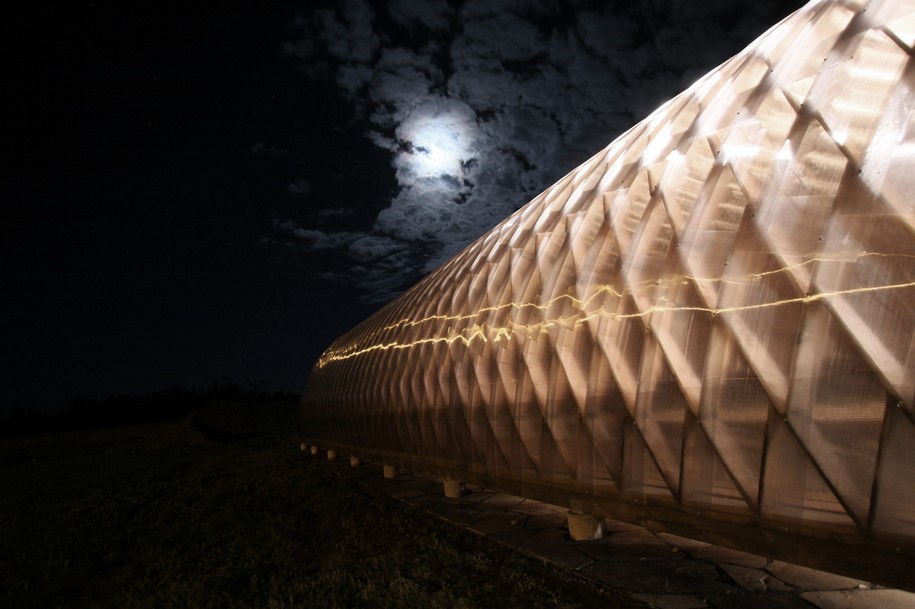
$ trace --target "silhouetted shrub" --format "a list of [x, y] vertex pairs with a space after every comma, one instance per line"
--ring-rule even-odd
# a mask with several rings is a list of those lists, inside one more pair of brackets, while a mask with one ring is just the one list
[[225, 379], [212, 379], [206, 390], [190, 389], [178, 386], [145, 394], [119, 395], [98, 399], [75, 395], [69, 399], [66, 407], [54, 413], [45, 413], [16, 408], [0, 421], [0, 437], [16, 437], [65, 431], [119, 427], [149, 423], [161, 423], [177, 420], [198, 409], [242, 404], [255, 405], [283, 402], [294, 402], [298, 399], [295, 394], [283, 392], [269, 392], [265, 381], [252, 382], [244, 385]]

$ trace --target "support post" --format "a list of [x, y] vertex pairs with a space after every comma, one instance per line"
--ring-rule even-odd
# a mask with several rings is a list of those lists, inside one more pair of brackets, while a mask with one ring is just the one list
[[383, 468], [383, 475], [385, 479], [392, 479], [396, 477], [396, 469], [393, 465], [389, 465], [385, 464]]
[[328, 448], [326, 457], [328, 461], [333, 461], [336, 459], [337, 455], [335, 450], [333, 449], [329, 449]]
[[312, 445], [310, 449], [310, 453], [313, 455], [317, 455], [319, 453], [319, 449], [317, 445]]
[[443, 484], [445, 498], [457, 498], [461, 497], [464, 491], [464, 486], [460, 481], [452, 479], [444, 479]]
[[350, 463], [351, 467], [355, 468], [360, 466], [362, 462], [361, 461], [360, 457], [359, 457], [355, 455], [351, 455], [350, 458]]
[[570, 537], [574, 541], [584, 541], [601, 539], [605, 536], [606, 532], [605, 522], [603, 518], [590, 514], [586, 514], [574, 511], [569, 511], [567, 515], [567, 521]]

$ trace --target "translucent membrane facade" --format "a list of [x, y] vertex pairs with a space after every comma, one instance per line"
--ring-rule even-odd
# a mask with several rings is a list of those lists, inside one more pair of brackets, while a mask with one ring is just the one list
[[889, 0], [881, 2], [814, 2], [791, 16], [630, 130], [386, 307], [334, 343], [314, 367], [303, 398], [304, 439], [414, 470], [486, 485], [577, 509], [911, 588], [915, 582], [915, 1]]

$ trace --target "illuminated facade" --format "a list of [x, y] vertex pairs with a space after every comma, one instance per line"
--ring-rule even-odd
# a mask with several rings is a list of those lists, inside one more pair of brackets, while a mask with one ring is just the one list
[[416, 470], [512, 491], [518, 494], [797, 561], [894, 582], [915, 567], [915, 56], [915, 1], [853, 2], [812, 2], [662, 107], [429, 276], [331, 345], [313, 370], [302, 401], [305, 440]]

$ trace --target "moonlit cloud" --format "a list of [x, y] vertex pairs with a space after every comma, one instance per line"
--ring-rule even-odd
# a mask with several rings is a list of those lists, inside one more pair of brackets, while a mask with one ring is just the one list
[[[479, 129], [474, 111], [459, 100], [430, 97], [409, 112], [395, 130], [395, 153], [393, 159], [395, 174], [400, 189], [388, 208], [379, 213], [375, 227], [384, 234], [409, 241], [447, 242], [444, 233], [457, 227], [455, 221], [463, 203], [473, 195], [473, 181], [483, 134]], [[460, 239], [464, 238], [466, 229], [460, 228]]]
[[639, 3], [548, 3], [537, 1], [466, 0], [460, 3], [395, 1], [375, 7], [365, 0], [345, 0], [330, 10], [313, 11], [298, 18], [299, 37], [287, 45], [287, 52], [299, 60], [306, 76], [332, 78], [365, 123], [369, 139], [389, 153], [398, 188], [387, 208], [380, 211], [371, 230], [363, 234], [329, 233], [298, 227], [286, 230], [311, 247], [335, 248], [361, 265], [350, 279], [374, 292], [370, 297], [387, 301], [420, 274], [436, 267], [689, 84], [692, 80], [746, 46], [771, 23], [789, 13], [792, 7], [759, 7], [761, 3], [714, 0], [692, 3], [663, 0]]

